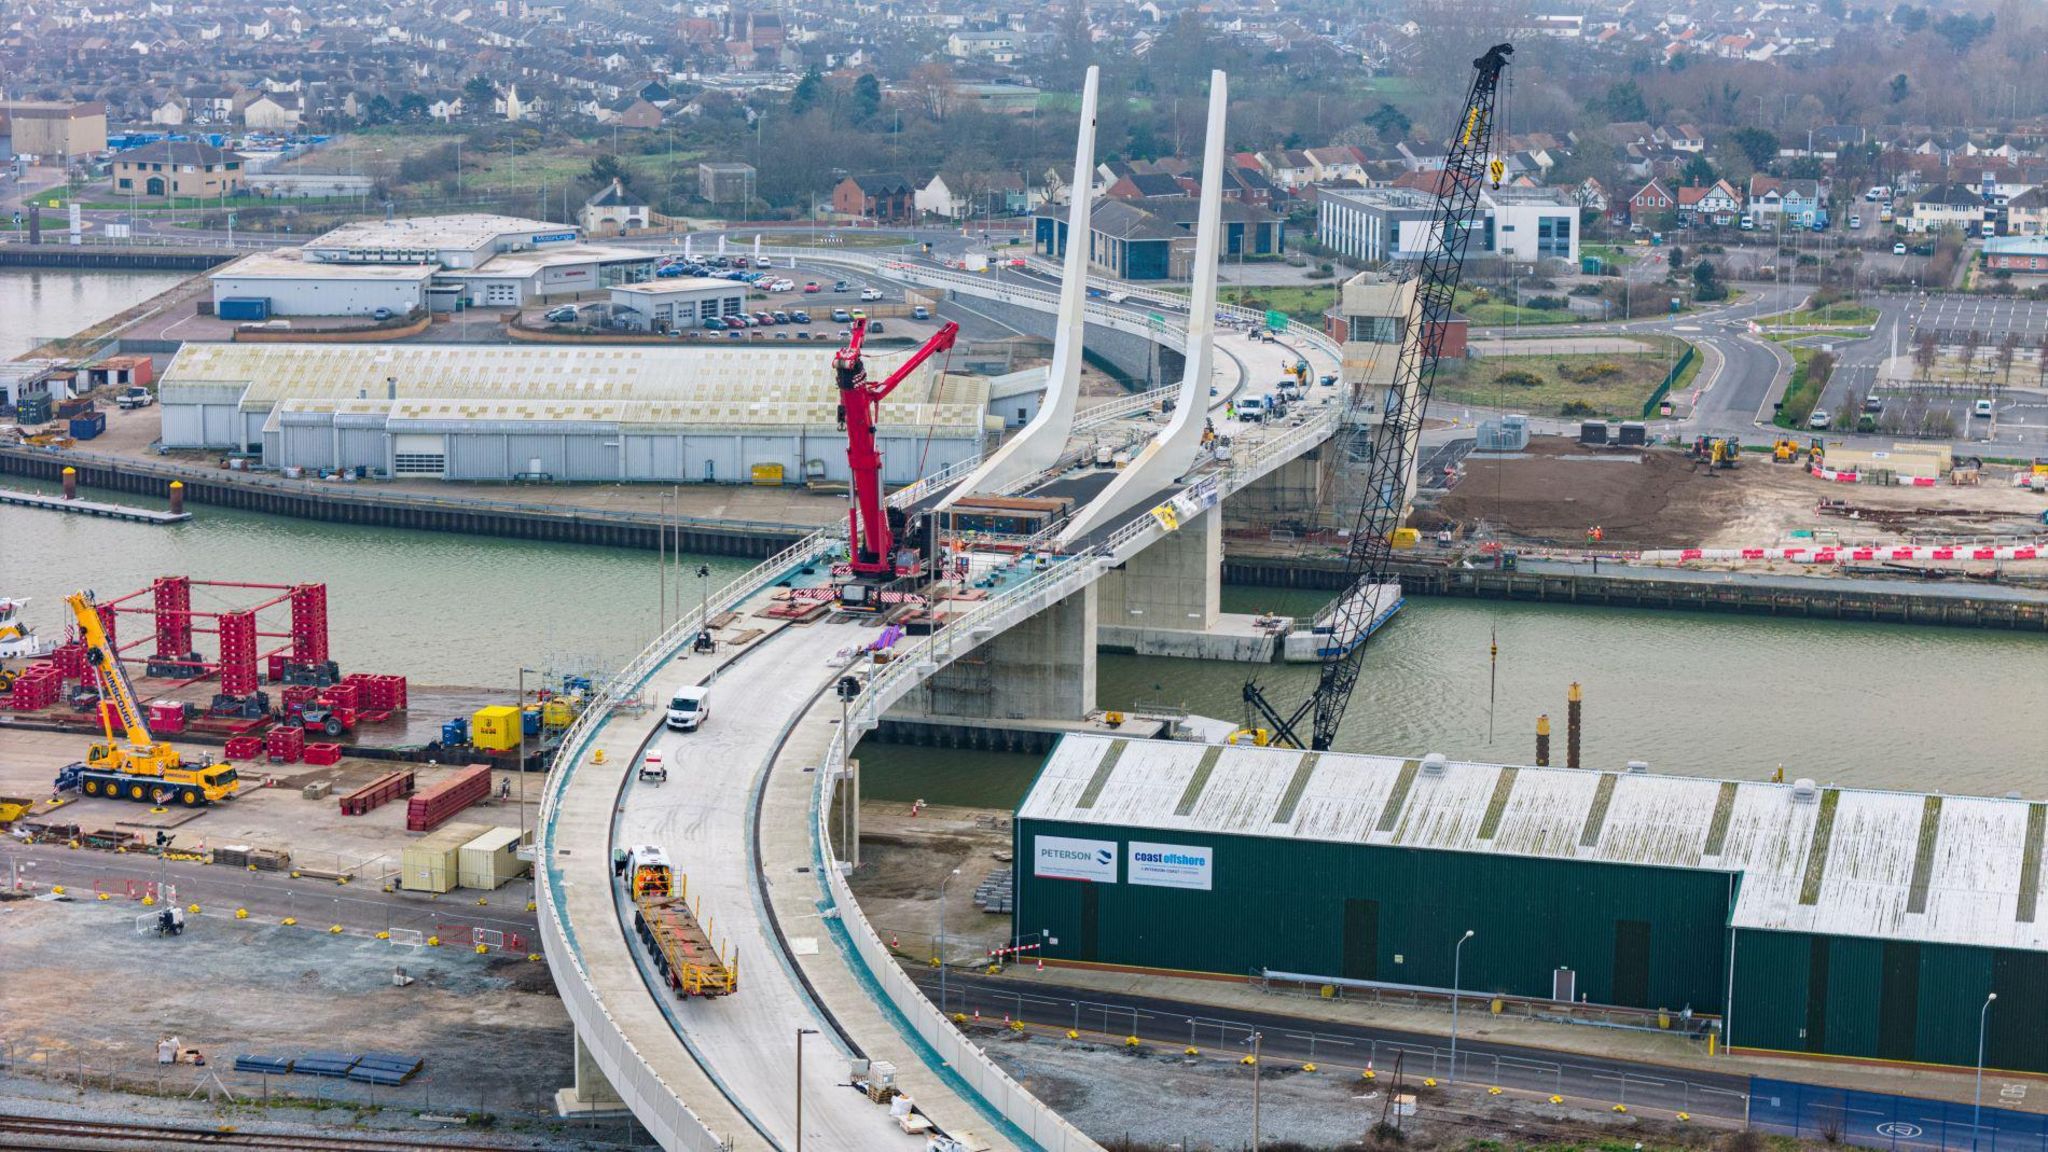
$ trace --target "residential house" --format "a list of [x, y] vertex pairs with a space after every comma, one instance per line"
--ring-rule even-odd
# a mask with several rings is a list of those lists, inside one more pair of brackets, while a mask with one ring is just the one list
[[1986, 219], [1986, 207], [1983, 197], [1977, 190], [1963, 184], [1940, 184], [1915, 196], [1910, 211], [1900, 220], [1908, 233], [1928, 233], [1957, 229], [1972, 233], [1977, 232]]
[[245, 126], [251, 129], [285, 132], [297, 128], [302, 121], [303, 115], [300, 99], [294, 95], [263, 93], [243, 108], [242, 115]]
[[884, 221], [907, 221], [915, 217], [915, 185], [898, 173], [870, 173], [848, 176], [840, 181], [832, 190], [832, 203], [835, 213]]
[[1110, 199], [1129, 200], [1139, 200], [1166, 197], [1178, 197], [1190, 194], [1184, 178], [1161, 172], [1146, 173], [1129, 173], [1122, 176], [1103, 190], [1103, 195]]
[[427, 112], [430, 118], [442, 122], [451, 122], [463, 113], [463, 99], [459, 93], [449, 92], [441, 92], [428, 98]]
[[1664, 213], [1677, 209], [1677, 199], [1664, 186], [1661, 181], [1653, 179], [1628, 198], [1630, 220], [1634, 223], [1646, 224]]
[[150, 122], [157, 125], [174, 126], [181, 126], [186, 123], [190, 115], [189, 107], [183, 97], [173, 94], [157, 104], [151, 111]]
[[1347, 182], [1365, 186], [1368, 182], [1361, 157], [1353, 148], [1342, 146], [1334, 146], [1324, 148], [1308, 149], [1305, 153], [1312, 166], [1315, 183]]
[[578, 220], [586, 236], [612, 235], [635, 229], [645, 229], [651, 225], [651, 209], [645, 198], [625, 191], [620, 179], [615, 178], [610, 185], [585, 201], [579, 212]]
[[1681, 224], [1687, 226], [1729, 227], [1738, 223], [1742, 207], [1742, 195], [1723, 178], [1710, 186], [1688, 186], [1679, 188], [1676, 195], [1678, 216]]
[[113, 159], [113, 189], [118, 193], [154, 197], [182, 197], [215, 198], [234, 194], [243, 186], [243, 158], [235, 152], [217, 149], [198, 141], [159, 141], [119, 153]]
[[1278, 186], [1289, 191], [1301, 188], [1314, 181], [1316, 177], [1315, 165], [1306, 152], [1301, 150], [1272, 150], [1258, 153], [1256, 159], [1261, 170]]
[[1610, 210], [1610, 199], [1605, 188], [1596, 177], [1589, 176], [1572, 190], [1572, 195], [1581, 208], [1604, 214]]
[[2008, 235], [2024, 237], [2048, 236], [2048, 185], [2039, 185], [2013, 196], [2005, 203]]
[[1811, 179], [1785, 179], [1758, 173], [1751, 177], [1748, 192], [1749, 212], [1759, 229], [1770, 230], [1787, 228], [1810, 229], [1818, 222], [1825, 220], [1825, 194], [1819, 182]]
[[630, 97], [618, 101], [601, 111], [597, 117], [600, 123], [630, 129], [647, 129], [658, 128], [663, 122], [662, 110], [648, 100], [638, 97]]
[[945, 49], [947, 55], [957, 59], [984, 59], [997, 64], [1008, 64], [1014, 62], [1018, 47], [1017, 35], [1007, 31], [955, 31], [948, 36]]

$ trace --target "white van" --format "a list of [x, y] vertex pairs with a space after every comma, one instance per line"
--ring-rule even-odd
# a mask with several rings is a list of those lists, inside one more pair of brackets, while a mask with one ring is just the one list
[[707, 686], [694, 686], [681, 689], [670, 702], [666, 711], [665, 724], [670, 730], [688, 731], [697, 729], [708, 716], [708, 699], [709, 691]]
[[1235, 402], [1235, 415], [1238, 420], [1246, 422], [1262, 422], [1269, 411], [1264, 397], [1253, 396], [1240, 399]]
[[1994, 402], [1990, 399], [1980, 399], [1975, 402], [1974, 409], [1974, 416], [1978, 418], [1991, 418], [1994, 413]]
[[1743, 231], [1750, 231], [1754, 230], [1755, 226], [1754, 218], [1748, 214], [1743, 214], [1739, 219], [1739, 228]]

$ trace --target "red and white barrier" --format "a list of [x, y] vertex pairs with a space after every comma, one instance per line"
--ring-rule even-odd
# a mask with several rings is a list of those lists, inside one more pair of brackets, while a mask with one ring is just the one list
[[[1860, 475], [1852, 471], [1842, 471], [1815, 466], [1810, 468], [1811, 475], [1824, 480], [1845, 483], [1857, 483], [1861, 481]], [[1893, 483], [1898, 486], [1925, 487], [1936, 487], [1939, 483], [1937, 478], [1920, 477], [1894, 476]]]
[[1944, 546], [1922, 545], [1871, 546], [1794, 546], [1763, 548], [1693, 548], [1642, 551], [1637, 558], [1642, 563], [1681, 563], [1691, 561], [1777, 561], [1821, 565], [1849, 562], [1904, 561], [2010, 561], [2048, 559], [2048, 545], [2038, 543], [2021, 545]]

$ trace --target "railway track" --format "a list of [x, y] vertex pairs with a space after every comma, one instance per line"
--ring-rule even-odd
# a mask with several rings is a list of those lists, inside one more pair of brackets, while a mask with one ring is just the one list
[[77, 1149], [83, 1152], [125, 1152], [129, 1149], [158, 1149], [188, 1147], [269, 1150], [288, 1152], [512, 1152], [509, 1146], [428, 1137], [418, 1140], [376, 1136], [312, 1136], [158, 1124], [99, 1122], [25, 1116], [0, 1115], [0, 1152], [49, 1152], [54, 1149]]

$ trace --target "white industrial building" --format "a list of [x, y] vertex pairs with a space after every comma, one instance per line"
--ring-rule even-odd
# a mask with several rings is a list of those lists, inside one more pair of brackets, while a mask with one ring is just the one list
[[426, 307], [428, 287], [437, 270], [433, 264], [381, 264], [355, 265], [308, 263], [296, 250], [284, 249], [245, 256], [209, 276], [216, 308], [226, 299], [266, 299], [271, 316], [371, 316], [381, 308], [398, 317]]
[[610, 298], [613, 318], [627, 328], [665, 332], [701, 328], [706, 320], [743, 315], [746, 311], [746, 286], [743, 282], [701, 277], [673, 277], [642, 284], [621, 285], [611, 289]]
[[340, 226], [300, 247], [247, 257], [211, 275], [214, 299], [265, 298], [271, 315], [372, 315], [380, 307], [401, 315], [423, 306], [445, 312], [461, 307], [518, 307], [556, 296], [602, 291], [620, 285], [652, 281], [657, 257], [644, 249], [585, 244], [577, 227], [496, 215], [462, 215], [357, 222]]
[[[786, 481], [848, 481], [845, 434], [838, 429], [829, 353], [818, 350], [671, 346], [354, 345], [266, 344], [186, 344], [160, 382], [161, 438], [166, 447], [257, 453], [266, 467], [499, 483], [531, 472], [556, 481], [748, 482], [756, 465], [779, 466]], [[899, 486], [977, 455], [1001, 425], [989, 417], [986, 378], [944, 375], [926, 364], [883, 403], [878, 437], [885, 483]], [[887, 372], [895, 355], [871, 353], [870, 372]]]

